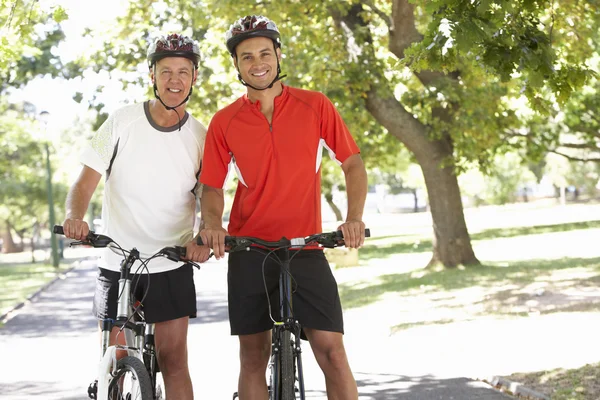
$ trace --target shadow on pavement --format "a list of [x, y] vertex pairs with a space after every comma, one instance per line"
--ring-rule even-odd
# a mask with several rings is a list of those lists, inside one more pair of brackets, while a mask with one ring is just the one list
[[495, 400], [504, 400], [512, 398], [501, 393], [484, 383], [464, 378], [441, 379], [430, 375], [409, 377], [400, 375], [365, 373], [355, 373], [357, 383], [361, 397], [377, 400], [430, 400], [453, 399], [457, 400], [468, 399]]
[[83, 400], [88, 399], [87, 392], [87, 388], [73, 389], [68, 390], [56, 383], [52, 382], [26, 381], [22, 381], [0, 387], [0, 397], [4, 398], [10, 396], [10, 400], [24, 400], [32, 398], [42, 398], [46, 400]]
[[[81, 265], [73, 269], [67, 274], [67, 278], [57, 280], [33, 299], [35, 307], [22, 307], [0, 330], [0, 336], [7, 335], [17, 335], [30, 338], [52, 336], [65, 336], [78, 335], [83, 331], [94, 332], [97, 328], [97, 323], [92, 314], [92, 302], [95, 289], [97, 272], [95, 259], [83, 260]], [[192, 324], [219, 322], [228, 321], [227, 299], [226, 294], [218, 292], [203, 292], [197, 301], [197, 318], [190, 320]]]
[[228, 316], [227, 297], [221, 293], [215, 292], [214, 293], [203, 291], [197, 293], [197, 317], [190, 319], [190, 324], [212, 323], [228, 321]]
[[0, 329], [0, 335], [17, 335], [21, 337], [35, 337], [80, 335], [82, 331], [94, 331], [98, 325], [91, 313], [92, 300], [95, 287], [96, 273], [95, 267], [84, 265], [70, 271], [67, 275], [67, 279], [59, 279], [33, 299], [36, 305], [35, 307], [24, 307]]

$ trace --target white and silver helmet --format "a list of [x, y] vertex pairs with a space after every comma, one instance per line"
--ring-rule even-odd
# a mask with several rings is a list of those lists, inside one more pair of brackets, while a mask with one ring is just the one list
[[235, 49], [238, 44], [244, 40], [254, 37], [266, 37], [272, 39], [276, 47], [281, 48], [280, 33], [275, 23], [266, 17], [258, 15], [250, 15], [241, 18], [231, 25], [226, 34], [226, 45], [232, 57], [235, 53]]

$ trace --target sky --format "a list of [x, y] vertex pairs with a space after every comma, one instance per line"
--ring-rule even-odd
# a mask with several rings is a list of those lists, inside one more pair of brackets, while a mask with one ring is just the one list
[[[37, 78], [31, 82], [23, 89], [11, 93], [9, 99], [14, 102], [27, 101], [34, 104], [39, 112], [47, 110], [50, 114], [50, 123], [55, 131], [59, 131], [71, 124], [76, 116], [89, 112], [86, 104], [78, 104], [71, 98], [77, 91], [91, 94], [98, 85], [106, 85], [103, 101], [107, 106], [107, 111], [114, 109], [128, 97], [132, 98], [145, 94], [141, 92], [131, 92], [124, 96], [120, 84], [116, 79], [110, 80], [107, 73], [97, 75], [93, 73], [85, 73], [85, 78], [68, 81], [46, 78]], [[57, 5], [62, 6], [67, 12], [70, 18], [60, 23], [67, 38], [56, 50], [64, 62], [71, 61], [80, 54], [90, 51], [90, 41], [81, 36], [85, 28], [101, 28], [111, 23], [126, 10], [126, 2], [118, 0], [40, 0], [40, 7], [47, 10]]]

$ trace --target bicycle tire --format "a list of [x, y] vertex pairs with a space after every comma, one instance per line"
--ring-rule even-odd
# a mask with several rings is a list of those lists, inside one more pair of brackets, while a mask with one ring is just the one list
[[291, 338], [291, 332], [288, 330], [283, 330], [281, 337], [281, 347], [280, 351], [281, 371], [281, 400], [295, 400], [295, 376], [294, 359]]
[[153, 400], [153, 391], [151, 381], [145, 366], [142, 361], [134, 357], [129, 356], [118, 360], [117, 369], [109, 384], [108, 393], [108, 400]]

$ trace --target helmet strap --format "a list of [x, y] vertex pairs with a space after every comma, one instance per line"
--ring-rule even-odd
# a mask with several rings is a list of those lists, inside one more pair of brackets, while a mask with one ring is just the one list
[[281, 74], [281, 70], [280, 66], [279, 59], [277, 59], [277, 75], [273, 80], [267, 87], [261, 88], [257, 88], [244, 81], [242, 77], [238, 67], [236, 66], [237, 71], [238, 69], [238, 78], [239, 80], [244, 86], [249, 87], [255, 90], [262, 91], [262, 90], [271, 89], [275, 83], [276, 82], [286, 77], [288, 75], [279, 75]]
[[154, 95], [165, 108], [165, 109], [175, 111], [176, 115], [177, 113], [178, 121], [179, 131], [181, 131], [181, 118], [177, 110], [177, 108], [187, 102], [191, 96], [193, 91], [193, 82], [191, 85], [188, 94], [185, 99], [176, 106], [173, 107], [171, 106], [166, 105], [160, 97], [158, 93], [158, 91], [156, 83], [153, 84]]

